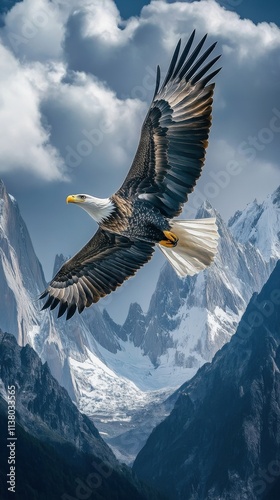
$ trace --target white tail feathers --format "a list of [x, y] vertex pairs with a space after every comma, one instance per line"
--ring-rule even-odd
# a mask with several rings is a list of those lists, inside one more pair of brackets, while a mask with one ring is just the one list
[[210, 265], [213, 261], [217, 251], [218, 239], [219, 237], [215, 218], [207, 218], [203, 219], [186, 220], [174, 219], [171, 223], [171, 230], [178, 238], [177, 246], [170, 248], [160, 245], [159, 247], [175, 270], [180, 277], [196, 274]]

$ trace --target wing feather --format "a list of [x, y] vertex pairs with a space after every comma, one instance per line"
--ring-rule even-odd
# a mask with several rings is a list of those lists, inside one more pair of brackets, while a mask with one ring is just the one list
[[175, 68], [179, 53], [181, 44], [181, 40], [178, 41], [178, 42], [172, 58], [171, 62], [162, 87], [164, 88], [172, 76], [173, 74], [174, 68]]
[[138, 269], [150, 259], [154, 251], [154, 244], [140, 240], [134, 240], [99, 229], [90, 241], [71, 259], [65, 263], [50, 283], [40, 298], [47, 299], [42, 309], [49, 308], [53, 309], [59, 305], [58, 318], [66, 312], [66, 319], [70, 319], [78, 308], [80, 314], [86, 308], [114, 290], [128, 278], [134, 275]]
[[191, 35], [182, 53], [177, 65], [173, 74], [173, 78], [175, 78], [180, 70], [185, 61], [187, 57], [193, 42], [195, 34], [195, 30], [194, 30]]
[[211, 122], [211, 118], [214, 84], [207, 84], [220, 70], [220, 68], [208, 74], [208, 72], [218, 60], [220, 55], [208, 60], [216, 45], [215, 42], [201, 54], [207, 35], [205, 35], [190, 54], [195, 32], [193, 32], [179, 58], [180, 42], [179, 40], [161, 88], [159, 78], [160, 73], [158, 69], [155, 95], [142, 128], [140, 142], [131, 168], [123, 184], [117, 194], [123, 197], [136, 196], [150, 202], [159, 209], [164, 216], [172, 218], [178, 215], [201, 174], [205, 156]]

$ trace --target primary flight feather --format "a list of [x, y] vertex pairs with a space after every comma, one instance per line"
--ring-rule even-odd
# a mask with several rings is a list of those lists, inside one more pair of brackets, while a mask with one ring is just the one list
[[42, 309], [59, 307], [58, 317], [65, 313], [68, 320], [78, 309], [79, 313], [114, 290], [130, 277], [151, 258], [157, 244], [179, 276], [194, 275], [212, 263], [217, 250], [218, 233], [214, 218], [187, 221], [173, 218], [180, 214], [201, 173], [204, 162], [210, 126], [214, 83], [209, 83], [221, 68], [208, 73], [220, 56], [207, 61], [216, 44], [212, 45], [199, 57], [206, 38], [206, 34], [191, 53], [194, 36], [193, 32], [179, 58], [181, 40], [177, 46], [163, 83], [160, 87], [160, 70], [158, 66], [154, 97], [143, 124], [138, 148], [132, 165], [120, 189], [109, 198], [101, 199], [85, 194], [69, 195], [66, 202], [76, 204], [88, 212], [91, 217], [97, 221], [99, 228], [90, 241], [73, 257], [62, 266], [40, 298], [48, 297]]

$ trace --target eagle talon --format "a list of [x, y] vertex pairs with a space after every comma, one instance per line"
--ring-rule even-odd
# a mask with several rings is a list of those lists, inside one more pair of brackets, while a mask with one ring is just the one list
[[158, 242], [163, 246], [170, 248], [174, 247], [176, 246], [178, 242], [178, 238], [175, 234], [170, 231], [163, 231], [164, 235], [167, 238]]

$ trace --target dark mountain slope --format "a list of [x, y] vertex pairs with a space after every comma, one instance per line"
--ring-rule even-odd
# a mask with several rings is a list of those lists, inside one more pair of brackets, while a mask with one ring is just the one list
[[8, 432], [7, 401], [10, 387], [15, 386], [16, 410], [16, 439], [15, 443], [16, 459], [16, 498], [22, 500], [71, 500], [75, 499], [114, 500], [141, 500], [160, 499], [159, 495], [141, 483], [128, 467], [121, 465], [101, 437], [90, 419], [79, 412], [67, 393], [52, 376], [46, 363], [43, 365], [35, 351], [28, 345], [24, 347], [19, 347], [14, 336], [0, 331], [0, 404], [0, 500], [10, 498], [13, 493], [8, 492], [7, 475], [9, 471], [8, 459], [9, 447]]
[[280, 474], [280, 296], [280, 262], [259, 294], [253, 296], [231, 341], [216, 354], [212, 362], [204, 365], [192, 379], [181, 387], [178, 400], [173, 411], [153, 432], [136, 459], [134, 469], [139, 476], [168, 494], [170, 499], [208, 500], [247, 500], [280, 498], [279, 480]]
[[[19, 423], [16, 427], [16, 477], [15, 498], [22, 500], [76, 500], [82, 498], [92, 500], [107, 500], [128, 499], [142, 500], [150, 498], [149, 493], [130, 473], [126, 467], [114, 469], [107, 463], [106, 465], [98, 458], [92, 454], [81, 452], [69, 443], [60, 444], [55, 446], [47, 442], [41, 441], [25, 431]], [[0, 442], [0, 499], [4, 500], [12, 498], [13, 493], [7, 491], [7, 475], [8, 471], [6, 447], [7, 442], [5, 434], [1, 431]], [[7, 426], [7, 406], [1, 397], [0, 402], [0, 427], [4, 430]]]

